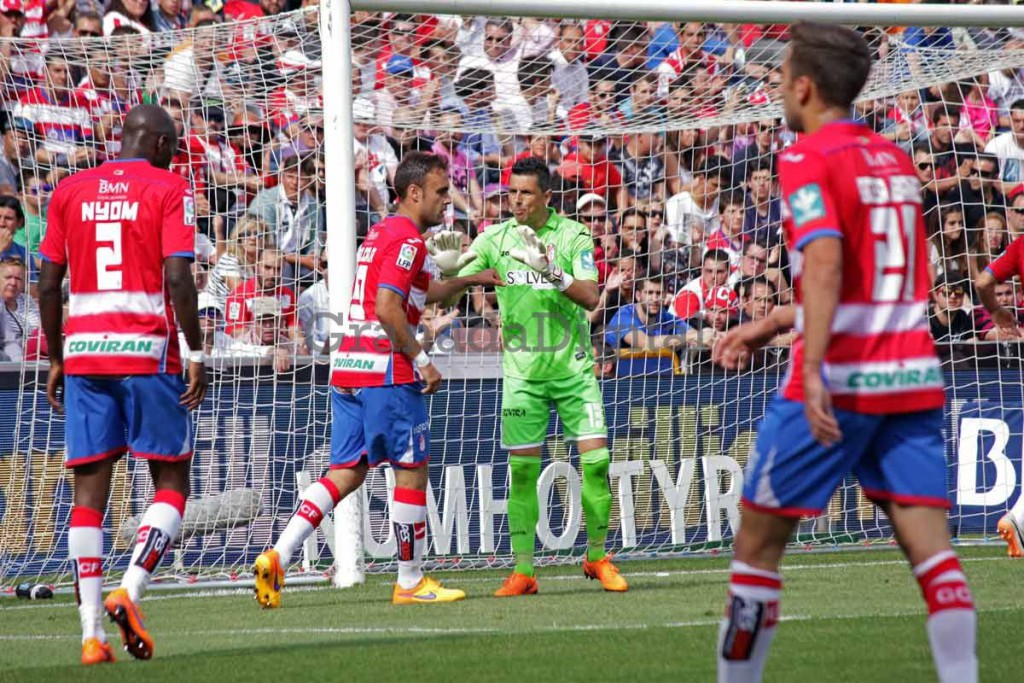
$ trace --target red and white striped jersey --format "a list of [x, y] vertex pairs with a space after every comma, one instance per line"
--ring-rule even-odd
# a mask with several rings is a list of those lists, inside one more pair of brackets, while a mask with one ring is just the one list
[[393, 290], [404, 298], [407, 323], [414, 333], [425, 305], [430, 279], [438, 275], [432, 259], [428, 256], [425, 244], [416, 225], [404, 216], [391, 216], [372, 227], [358, 254], [351, 301], [345, 320], [344, 335], [332, 363], [332, 385], [343, 387], [387, 386], [412, 383], [419, 380], [413, 364], [405, 354], [394, 350], [374, 311], [379, 289]]
[[793, 344], [790, 370], [782, 390], [786, 399], [803, 400], [802, 366], [803, 362], [802, 249], [819, 237], [839, 237], [843, 242], [842, 285], [823, 368], [824, 378], [837, 407], [857, 412], [879, 414], [911, 412], [941, 407], [944, 401], [943, 377], [926, 316], [930, 289], [921, 190], [912, 161], [894, 144], [861, 125], [846, 121], [832, 123], [805, 137], [777, 157], [783, 200], [783, 224], [793, 269], [799, 338]]
[[26, 118], [34, 123], [35, 131], [43, 140], [43, 144], [48, 150], [69, 153], [73, 147], [91, 141], [93, 137], [93, 122], [89, 110], [79, 105], [76, 100], [69, 92], [65, 98], [55, 99], [42, 87], [37, 87], [22, 96], [16, 109], [16, 115]]
[[164, 282], [164, 260], [172, 256], [194, 258], [195, 209], [192, 188], [179, 176], [153, 166], [144, 160], [116, 160], [80, 172], [62, 181], [55, 190], [48, 208], [47, 231], [39, 250], [43, 259], [68, 266], [70, 277], [69, 315], [65, 330], [65, 372], [69, 375], [139, 375], [182, 372], [175, 316]]

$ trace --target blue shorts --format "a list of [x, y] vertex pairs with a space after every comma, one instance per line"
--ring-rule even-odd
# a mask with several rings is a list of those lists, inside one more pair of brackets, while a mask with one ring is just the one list
[[429, 457], [429, 423], [425, 398], [420, 392], [420, 383], [390, 386], [358, 388], [346, 393], [333, 386], [331, 391], [332, 411], [332, 426], [330, 468], [334, 469], [355, 467], [365, 458], [369, 466], [374, 467], [386, 462], [401, 468], [416, 468], [427, 464]]
[[69, 468], [120, 456], [129, 450], [135, 457], [166, 461], [186, 460], [192, 456], [192, 425], [188, 409], [178, 403], [186, 387], [180, 375], [155, 374], [112, 378], [65, 376], [65, 431], [66, 453], [65, 466]]
[[743, 500], [745, 507], [784, 516], [798, 517], [819, 515], [848, 474], [855, 474], [866, 496], [876, 502], [891, 501], [902, 504], [949, 508], [945, 448], [942, 436], [942, 413], [939, 409], [892, 415], [861, 414], [839, 409], [834, 410], [842, 435], [842, 441], [828, 448], [821, 445], [811, 435], [802, 403], [775, 397], [761, 422], [755, 448], [747, 465], [744, 479]]

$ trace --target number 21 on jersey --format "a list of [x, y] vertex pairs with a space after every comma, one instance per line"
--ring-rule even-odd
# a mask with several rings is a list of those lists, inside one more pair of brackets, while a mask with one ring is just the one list
[[874, 272], [872, 300], [878, 302], [912, 301], [915, 294], [915, 260], [917, 217], [920, 209], [914, 204], [903, 204], [896, 206], [883, 206], [870, 208], [871, 231], [875, 239], [874, 260]]

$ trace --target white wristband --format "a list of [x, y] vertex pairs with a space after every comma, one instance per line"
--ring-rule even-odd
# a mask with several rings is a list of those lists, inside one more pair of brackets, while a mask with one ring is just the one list
[[419, 368], [423, 368], [431, 364], [430, 358], [426, 352], [421, 350], [415, 358], [414, 361], [415, 365]]
[[562, 292], [569, 288], [574, 281], [574, 278], [569, 274], [556, 266], [544, 277], [548, 282], [555, 285], [558, 290]]
[[187, 358], [190, 363], [205, 364], [205, 354], [201, 351], [189, 351]]

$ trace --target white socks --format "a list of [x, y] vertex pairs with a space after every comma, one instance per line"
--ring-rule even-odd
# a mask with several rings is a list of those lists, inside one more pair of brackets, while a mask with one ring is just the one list
[[978, 664], [975, 649], [977, 619], [972, 597], [958, 558], [951, 549], [937, 554], [913, 568], [913, 572], [919, 583], [928, 608], [929, 616], [926, 627], [940, 683], [976, 683], [978, 679]]
[[126, 589], [132, 601], [138, 603], [152, 574], [179, 534], [185, 506], [185, 498], [181, 493], [167, 489], [160, 489], [155, 492], [153, 500], [141, 519], [136, 545], [121, 584]]
[[426, 525], [426, 491], [395, 487], [391, 511], [391, 517], [398, 549], [398, 585], [404, 589], [412, 589], [423, 579], [422, 564], [425, 547]]
[[103, 609], [102, 602], [103, 564], [103, 535], [102, 528], [103, 512], [83, 506], [74, 506], [71, 511], [70, 524], [68, 539], [68, 554], [74, 578], [75, 595], [79, 610], [82, 628], [82, 639], [97, 638], [103, 642], [107, 642], [102, 623]]
[[718, 683], [759, 683], [779, 619], [779, 606], [782, 582], [779, 574], [755, 568], [738, 561], [733, 561], [726, 614], [720, 626], [718, 646]]
[[279, 553], [282, 570], [289, 564], [294, 553], [311, 533], [318, 527], [325, 516], [330, 513], [341, 499], [340, 493], [334, 483], [325, 476], [309, 486], [304, 492], [296, 511], [290, 519], [274, 548]]

